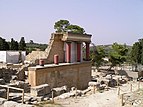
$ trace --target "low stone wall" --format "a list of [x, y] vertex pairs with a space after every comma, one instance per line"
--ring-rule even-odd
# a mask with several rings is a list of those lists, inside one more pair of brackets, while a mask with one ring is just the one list
[[33, 86], [37, 86], [43, 84], [49, 84], [50, 88], [63, 86], [65, 85], [69, 88], [73, 87], [77, 87], [79, 89], [83, 89], [87, 88], [88, 84], [88, 83], [91, 79], [91, 62], [89, 62], [85, 61], [87, 62], [77, 63], [61, 63], [58, 65], [54, 64], [50, 64], [46, 65], [44, 67], [40, 66], [32, 67], [27, 68], [29, 69], [29, 75], [28, 77], [29, 83], [33, 88]]

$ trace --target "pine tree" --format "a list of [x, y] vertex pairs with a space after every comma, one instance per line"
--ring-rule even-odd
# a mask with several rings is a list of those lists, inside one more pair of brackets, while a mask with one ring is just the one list
[[111, 70], [111, 68], [117, 65], [120, 65], [124, 63], [124, 61], [125, 63], [127, 59], [128, 47], [127, 49], [126, 45], [122, 45], [117, 43], [113, 43], [112, 47], [112, 51], [110, 51], [109, 56], [109, 60], [111, 64], [110, 68], [108, 69]]

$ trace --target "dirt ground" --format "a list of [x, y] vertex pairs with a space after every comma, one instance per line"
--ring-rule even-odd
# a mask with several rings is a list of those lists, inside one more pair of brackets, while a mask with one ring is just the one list
[[[120, 96], [121, 94], [126, 92], [128, 92], [126, 93], [131, 92], [131, 83], [132, 85], [132, 91], [134, 91], [138, 89], [138, 82], [129, 82], [126, 84], [122, 84], [124, 85], [120, 86], [121, 92], [120, 90], [120, 94], [119, 96], [118, 94], [118, 90], [117, 86], [116, 88], [111, 88], [107, 91], [101, 92], [96, 92], [94, 95], [93, 91], [88, 92], [86, 95], [79, 97], [79, 95], [76, 99], [75, 97], [65, 99], [55, 100], [55, 104], [57, 105], [46, 104], [42, 106], [45, 107], [122, 107], [121, 104], [121, 98]], [[143, 89], [143, 82], [140, 82], [140, 89]], [[128, 106], [123, 106], [126, 107]], [[132, 107], [134, 106], [129, 106]]]
[[91, 92], [86, 95], [82, 97], [78, 97], [77, 99], [75, 98], [71, 98], [63, 100], [60, 100], [56, 102], [60, 104], [64, 107], [115, 107], [115, 104], [116, 106], [117, 107], [121, 107], [119, 106], [117, 106], [118, 105], [119, 105], [117, 92], [116, 89], [111, 89], [110, 91], [106, 91], [102, 93], [98, 92], [94, 94], [91, 93]]

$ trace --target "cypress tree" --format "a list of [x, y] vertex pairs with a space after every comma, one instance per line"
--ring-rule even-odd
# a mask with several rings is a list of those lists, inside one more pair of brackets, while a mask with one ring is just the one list
[[11, 38], [10, 49], [13, 50], [14, 50], [14, 44], [15, 42], [13, 38]]
[[26, 45], [24, 37], [21, 37], [21, 39], [19, 43], [19, 50], [25, 51], [26, 49]]
[[17, 41], [14, 42], [15, 48], [15, 50], [19, 50], [19, 45]]
[[11, 44], [10, 49], [13, 50], [18, 50], [18, 42], [16, 41], [12, 38], [11, 37], [11, 41], [10, 46]]

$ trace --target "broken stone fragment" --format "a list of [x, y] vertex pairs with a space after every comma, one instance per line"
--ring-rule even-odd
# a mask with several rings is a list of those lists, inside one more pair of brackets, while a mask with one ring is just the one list
[[37, 86], [33, 87], [32, 86], [30, 91], [32, 96], [43, 96], [50, 93], [51, 90], [48, 84], [44, 84]]

